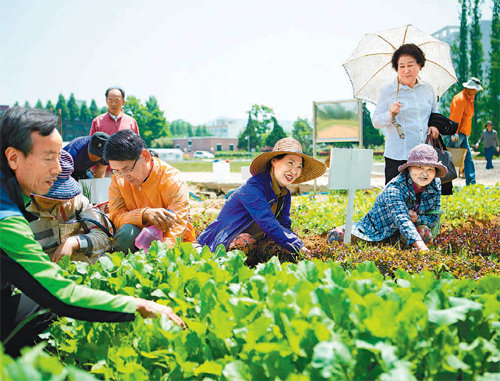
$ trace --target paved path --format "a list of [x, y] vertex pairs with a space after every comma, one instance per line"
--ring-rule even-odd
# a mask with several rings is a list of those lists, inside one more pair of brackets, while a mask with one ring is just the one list
[[[500, 160], [493, 160], [494, 169], [490, 170], [485, 169], [486, 162], [483, 160], [474, 160], [476, 172], [476, 179], [478, 184], [482, 184], [488, 186], [492, 186], [500, 182]], [[185, 181], [195, 183], [203, 183], [214, 182], [214, 175], [210, 172], [182, 172], [182, 175]], [[371, 178], [371, 186], [380, 187], [384, 186], [384, 162], [374, 162], [372, 167]], [[245, 182], [240, 173], [235, 173], [231, 172], [228, 178], [224, 183], [235, 184], [241, 184]], [[328, 185], [328, 169], [327, 172], [316, 181], [318, 185]], [[465, 186], [465, 179], [460, 178], [453, 181], [454, 186], [462, 187]], [[314, 184], [311, 180], [310, 184]]]

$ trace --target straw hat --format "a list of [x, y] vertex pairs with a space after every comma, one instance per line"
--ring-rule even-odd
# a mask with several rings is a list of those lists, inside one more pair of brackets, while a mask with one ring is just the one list
[[69, 200], [75, 197], [82, 192], [81, 186], [71, 175], [74, 169], [72, 156], [66, 151], [62, 150], [59, 160], [62, 169], [61, 173], [57, 176], [57, 180], [55, 181], [47, 194], [38, 196], [50, 199], [57, 200]]
[[279, 140], [275, 145], [272, 152], [263, 153], [256, 157], [251, 164], [250, 169], [251, 174], [255, 175], [266, 171], [269, 161], [276, 156], [289, 154], [301, 156], [303, 158], [304, 162], [301, 174], [293, 183], [296, 184], [308, 181], [321, 176], [326, 170], [326, 166], [319, 161], [303, 153], [301, 145], [298, 141], [290, 137]]
[[438, 161], [438, 155], [435, 149], [431, 146], [427, 144], [419, 144], [410, 151], [407, 163], [404, 164], [398, 167], [398, 171], [401, 172], [408, 167], [415, 166], [434, 166], [436, 169], [436, 177], [442, 178], [446, 175], [448, 171], [446, 167], [442, 163]]

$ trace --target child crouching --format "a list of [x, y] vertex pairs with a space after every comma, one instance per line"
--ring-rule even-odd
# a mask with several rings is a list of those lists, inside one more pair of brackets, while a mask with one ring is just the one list
[[[400, 174], [390, 182], [376, 199], [374, 206], [363, 219], [353, 224], [352, 235], [362, 240], [372, 242], [395, 242], [401, 235], [408, 245], [420, 250], [429, 250], [426, 244], [432, 242], [431, 230], [439, 221], [439, 216], [441, 192], [441, 183], [440, 179], [446, 175], [447, 171], [446, 167], [439, 162], [436, 151], [430, 145], [420, 144], [411, 150], [407, 162], [398, 168]], [[330, 231], [327, 238], [327, 242], [343, 241], [344, 229], [340, 227]]]

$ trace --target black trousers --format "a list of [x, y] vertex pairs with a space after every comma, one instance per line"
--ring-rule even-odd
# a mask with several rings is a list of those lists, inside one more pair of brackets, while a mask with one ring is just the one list
[[[3, 343], [6, 339], [17, 326], [31, 316], [45, 309], [37, 304], [30, 298], [24, 294], [12, 294], [12, 288], [8, 287], [1, 290], [0, 297], [1, 314], [0, 317], [0, 338]], [[26, 324], [12, 337], [4, 345], [4, 349], [7, 354], [14, 357], [18, 356], [21, 348], [25, 346], [30, 346], [39, 341], [38, 335], [47, 329], [50, 324], [58, 317], [50, 311], [41, 314], [35, 317]]]
[[399, 174], [398, 167], [404, 164], [408, 161], [406, 160], [396, 160], [385, 157], [385, 183], [386, 185], [394, 178]]

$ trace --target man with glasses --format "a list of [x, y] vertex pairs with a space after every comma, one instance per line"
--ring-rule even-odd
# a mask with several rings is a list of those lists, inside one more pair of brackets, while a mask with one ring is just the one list
[[110, 217], [118, 230], [114, 240], [114, 250], [126, 252], [130, 249], [133, 252], [137, 250], [135, 246], [135, 239], [144, 227], [155, 225], [163, 232], [163, 239], [169, 247], [173, 247], [178, 240], [196, 243], [194, 230], [189, 220], [189, 194], [186, 183], [180, 178], [180, 172], [168, 164], [152, 156], [148, 150], [142, 138], [130, 130], [122, 130], [111, 136], [106, 144], [104, 152], [104, 158], [110, 165], [113, 175], [109, 191], [109, 199]]
[[109, 111], [94, 118], [92, 122], [89, 136], [91, 136], [99, 131], [103, 132], [109, 135], [113, 135], [116, 131], [129, 129], [133, 131], [137, 134], [139, 134], [138, 126], [136, 121], [133, 117], [128, 115], [123, 112], [123, 107], [125, 103], [125, 93], [123, 89], [116, 87], [109, 87], [105, 93], [107, 106]]
[[31, 201], [30, 197], [33, 193], [46, 195], [57, 181], [62, 169], [59, 159], [62, 147], [62, 139], [57, 130], [58, 118], [45, 110], [14, 107], [6, 111], [0, 119], [0, 322], [0, 339], [6, 353], [17, 357], [21, 348], [40, 340], [38, 334], [42, 332], [57, 318], [63, 316], [94, 322], [122, 322], [134, 320], [136, 311], [143, 317], [156, 317], [158, 313], [185, 327], [184, 322], [167, 306], [143, 299], [122, 295], [114, 295], [79, 285], [70, 279], [66, 278], [61, 268], [50, 260], [48, 255], [44, 253], [30, 228], [29, 222], [36, 220], [35, 216], [26, 209]]

